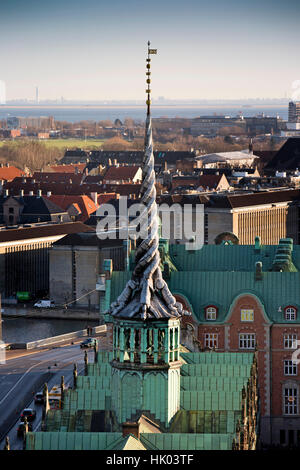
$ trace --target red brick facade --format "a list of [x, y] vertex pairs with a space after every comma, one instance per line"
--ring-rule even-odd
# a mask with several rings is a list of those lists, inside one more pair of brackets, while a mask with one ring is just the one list
[[[295, 346], [290, 348], [292, 339], [300, 339], [300, 325], [284, 323], [275, 325], [270, 322], [259, 299], [254, 294], [246, 293], [237, 296], [233, 302], [224, 322], [218, 324], [218, 318], [201, 323], [193, 316], [187, 316], [182, 318], [182, 327], [185, 328], [187, 323], [192, 324], [203, 349], [207, 346], [207, 335], [217, 334], [217, 341], [216, 350], [221, 352], [254, 351], [256, 346], [258, 353], [258, 378], [260, 393], [260, 411], [263, 424], [262, 429], [265, 442], [287, 444], [291, 438], [296, 445], [300, 437], [300, 376], [299, 372], [300, 366], [296, 368], [284, 361], [291, 361]], [[286, 387], [297, 389], [296, 395], [289, 398], [284, 397]], [[182, 303], [185, 309], [191, 311], [186, 299], [176, 294], [177, 299]], [[255, 335], [255, 340], [248, 336], [241, 337], [240, 335]], [[245, 315], [242, 320], [242, 310]], [[287, 402], [290, 406], [287, 409]]]

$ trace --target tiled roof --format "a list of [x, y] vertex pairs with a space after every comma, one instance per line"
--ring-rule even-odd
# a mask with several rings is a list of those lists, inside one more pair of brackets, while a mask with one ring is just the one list
[[[78, 164], [60, 165], [51, 165], [50, 167], [53, 172], [60, 173], [76, 173], [77, 171], [82, 174], [86, 166], [86, 163], [76, 163]], [[81, 151], [81, 154], [85, 154], [85, 152]], [[66, 153], [70, 152], [71, 151], [67, 151]]]
[[81, 212], [78, 220], [85, 222], [89, 217], [92, 213], [96, 211], [98, 207], [91, 198], [86, 195], [82, 195], [78, 196], [74, 195], [52, 195], [47, 198], [56, 204], [66, 210], [72, 205], [77, 205]]
[[208, 175], [200, 175], [198, 181], [198, 186], [205, 188], [209, 187], [207, 188], [213, 189], [217, 187], [222, 177], [222, 175], [218, 175], [212, 174], [214, 175], [210, 175], [206, 174]]
[[108, 167], [108, 168], [104, 175], [104, 180], [112, 181], [117, 180], [131, 181], [135, 176], [140, 167], [138, 166], [128, 165], [130, 166], [114, 166]]
[[80, 184], [82, 179], [82, 174], [77, 174], [69, 172], [36, 172], [33, 174], [33, 178], [36, 182], [45, 183], [63, 183], [76, 184]]
[[85, 184], [96, 183], [101, 184], [103, 179], [103, 175], [89, 175], [84, 178], [84, 182]]
[[19, 169], [13, 166], [8, 166], [10, 167], [4, 166], [2, 167], [0, 167], [0, 180], [12, 181], [15, 177], [20, 177], [25, 174], [24, 171], [22, 171]]

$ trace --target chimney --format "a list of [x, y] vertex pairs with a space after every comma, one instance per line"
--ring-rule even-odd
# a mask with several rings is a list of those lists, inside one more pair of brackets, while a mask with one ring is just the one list
[[127, 422], [122, 423], [122, 433], [123, 437], [128, 436], [126, 435], [132, 434], [137, 438], [139, 439], [140, 437], [139, 424], [138, 422], [131, 422], [127, 421]]
[[259, 261], [255, 263], [255, 279], [256, 281], [261, 280], [262, 280], [263, 276], [262, 267], [262, 262]]
[[98, 194], [97, 192], [91, 192], [90, 194], [91, 198], [95, 204], [96, 206], [98, 203], [98, 198], [97, 200]]
[[249, 154], [252, 154], [253, 152], [253, 144], [252, 137], [249, 142]]

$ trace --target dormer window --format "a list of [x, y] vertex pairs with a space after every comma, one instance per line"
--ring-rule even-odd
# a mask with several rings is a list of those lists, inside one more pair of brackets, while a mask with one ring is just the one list
[[297, 313], [297, 309], [296, 308], [292, 306], [289, 306], [284, 309], [285, 319], [286, 320], [291, 321], [296, 320]]
[[217, 308], [214, 306], [209, 306], [205, 308], [205, 316], [206, 320], [211, 321], [212, 321], [216, 320], [217, 316]]
[[254, 313], [253, 309], [241, 309], [241, 321], [244, 322], [253, 322], [254, 320]]

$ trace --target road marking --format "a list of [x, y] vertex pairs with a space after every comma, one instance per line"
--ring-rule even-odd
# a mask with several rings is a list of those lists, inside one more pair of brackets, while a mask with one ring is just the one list
[[30, 367], [15, 384], [11, 389], [4, 397], [0, 402], [0, 406], [3, 402], [22, 380], [30, 371], [31, 370], [41, 364], [45, 362], [49, 362], [48, 358], [47, 360], [40, 362]]

